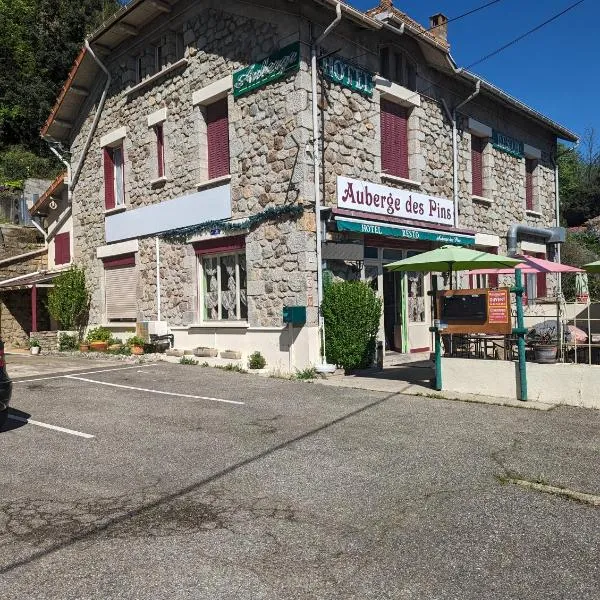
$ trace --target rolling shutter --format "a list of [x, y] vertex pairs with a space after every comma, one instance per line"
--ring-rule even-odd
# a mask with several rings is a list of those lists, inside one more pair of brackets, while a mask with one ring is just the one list
[[137, 277], [134, 255], [129, 255], [104, 260], [105, 274], [105, 295], [106, 315], [107, 321], [135, 321], [137, 317]]
[[228, 118], [227, 97], [212, 104], [208, 105], [206, 110], [207, 130], [208, 160], [208, 178], [212, 179], [229, 174], [229, 141]]
[[526, 203], [526, 210], [534, 210], [533, 185], [533, 173], [535, 166], [535, 160], [525, 158], [525, 165], [526, 170], [525, 181]]
[[395, 103], [383, 100], [381, 102], [381, 158], [382, 172], [394, 176], [405, 178], [409, 178], [408, 151], [408, 118], [407, 109]]
[[114, 163], [111, 148], [104, 148], [103, 155], [104, 153], [104, 179], [105, 201], [105, 209], [108, 210], [115, 208], [114, 175]]
[[471, 135], [471, 150], [472, 172], [472, 195], [483, 197], [483, 154], [484, 140], [474, 135]]

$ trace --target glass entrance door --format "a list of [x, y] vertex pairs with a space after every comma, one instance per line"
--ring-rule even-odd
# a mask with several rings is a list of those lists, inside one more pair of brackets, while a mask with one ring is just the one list
[[383, 265], [417, 254], [416, 252], [407, 250], [366, 247], [363, 275], [363, 279], [369, 283], [382, 301], [383, 308], [378, 339], [384, 343], [385, 349], [400, 352], [408, 352], [412, 349], [431, 348], [429, 328], [431, 324], [430, 303], [427, 293], [429, 286], [428, 278], [421, 273], [406, 273], [386, 270]]

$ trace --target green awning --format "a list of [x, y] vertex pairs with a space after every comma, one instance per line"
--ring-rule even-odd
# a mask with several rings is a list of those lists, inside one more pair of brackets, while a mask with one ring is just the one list
[[474, 236], [456, 234], [449, 232], [443, 232], [419, 228], [414, 228], [388, 224], [385, 225], [358, 219], [344, 218], [336, 217], [337, 230], [342, 231], [351, 231], [366, 234], [370, 234], [402, 238], [413, 240], [439, 242], [439, 243], [461, 245], [472, 245], [476, 242]]

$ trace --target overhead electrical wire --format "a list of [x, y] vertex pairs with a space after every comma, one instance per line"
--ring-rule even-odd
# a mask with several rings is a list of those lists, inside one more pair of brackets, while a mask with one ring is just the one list
[[565, 9], [551, 17], [537, 26], [529, 30], [506, 44], [465, 67], [466, 71], [477, 65], [487, 60], [520, 41], [526, 37], [542, 28], [565, 14], [584, 2], [586, 0], [579, 0], [572, 4]]
[[431, 31], [437, 28], [465, 17], [475, 13], [500, 2], [503, 0], [492, 0], [492, 1], [471, 10], [467, 12], [457, 16], [449, 19], [443, 23], [431, 27], [426, 31]]

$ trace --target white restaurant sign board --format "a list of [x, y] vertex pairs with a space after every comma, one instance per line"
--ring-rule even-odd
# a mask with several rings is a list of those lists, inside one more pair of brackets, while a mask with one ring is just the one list
[[450, 226], [454, 226], [454, 203], [450, 200], [358, 180], [337, 176], [337, 207], [341, 208], [382, 215], [441, 224]]

